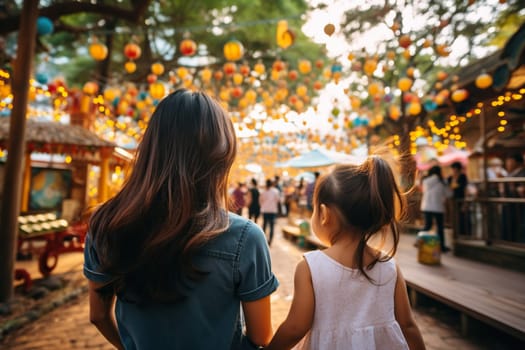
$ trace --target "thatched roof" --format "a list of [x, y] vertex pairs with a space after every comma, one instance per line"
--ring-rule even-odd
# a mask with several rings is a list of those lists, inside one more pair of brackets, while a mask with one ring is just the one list
[[[104, 147], [108, 147], [112, 148], [116, 146], [114, 143], [104, 140], [95, 134], [80, 126], [76, 125], [72, 125], [55, 122], [41, 122], [29, 119], [26, 122], [25, 134], [26, 144], [31, 144], [46, 151], [51, 151], [51, 148], [62, 147], [72, 147], [93, 150]], [[5, 146], [9, 138], [10, 118], [0, 118], [0, 146]]]

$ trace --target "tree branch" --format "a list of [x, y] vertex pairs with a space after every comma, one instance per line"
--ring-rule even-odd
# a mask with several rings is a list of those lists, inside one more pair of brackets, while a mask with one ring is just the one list
[[[133, 23], [138, 23], [142, 18], [151, 0], [135, 0], [133, 3], [133, 8], [127, 9], [121, 7], [108, 5], [73, 1], [66, 3], [60, 3], [51, 5], [48, 7], [40, 9], [39, 16], [44, 16], [54, 21], [65, 15], [70, 15], [80, 13], [94, 13], [103, 15], [107, 15]], [[2, 19], [2, 25], [0, 28], [0, 35], [10, 33], [18, 30], [20, 26], [20, 15], [17, 14], [12, 16]]]

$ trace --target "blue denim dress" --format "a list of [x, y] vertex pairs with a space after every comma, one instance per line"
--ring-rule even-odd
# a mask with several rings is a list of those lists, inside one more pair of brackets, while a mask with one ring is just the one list
[[[278, 286], [278, 281], [272, 272], [268, 247], [265, 236], [259, 227], [250, 221], [234, 214], [229, 213], [230, 225], [228, 230], [210, 242], [195, 256], [194, 265], [209, 273], [206, 277], [197, 283], [189, 296], [180, 302], [169, 304], [154, 304], [140, 305], [117, 298], [116, 315], [120, 336], [126, 349], [241, 349], [246, 342], [242, 333], [240, 310], [240, 301], [254, 301], [270, 295]], [[96, 248], [87, 234], [85, 249], [84, 275], [90, 280], [101, 283], [109, 282], [113, 277], [100, 272], [99, 263]]]

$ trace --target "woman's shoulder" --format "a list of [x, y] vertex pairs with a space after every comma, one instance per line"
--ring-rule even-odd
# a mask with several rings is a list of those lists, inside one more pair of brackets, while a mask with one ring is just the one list
[[231, 212], [228, 213], [229, 219], [228, 228], [214, 239], [210, 244], [215, 249], [227, 250], [233, 253], [238, 253], [240, 245], [246, 245], [246, 243], [254, 240], [259, 241], [266, 242], [264, 236], [260, 227], [248, 219]]

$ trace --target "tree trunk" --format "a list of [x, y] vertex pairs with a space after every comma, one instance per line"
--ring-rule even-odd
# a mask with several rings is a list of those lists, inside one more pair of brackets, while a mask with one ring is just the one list
[[22, 9], [18, 39], [17, 55], [12, 79], [13, 107], [11, 115], [10, 130], [8, 144], [8, 158], [6, 163], [2, 203], [0, 214], [0, 302], [6, 302], [11, 300], [13, 295], [14, 269], [16, 243], [18, 231], [18, 216], [20, 211], [22, 176], [22, 164], [24, 155], [26, 116], [30, 76], [34, 54], [36, 39], [36, 24], [38, 13], [38, 0], [25, 0]]

